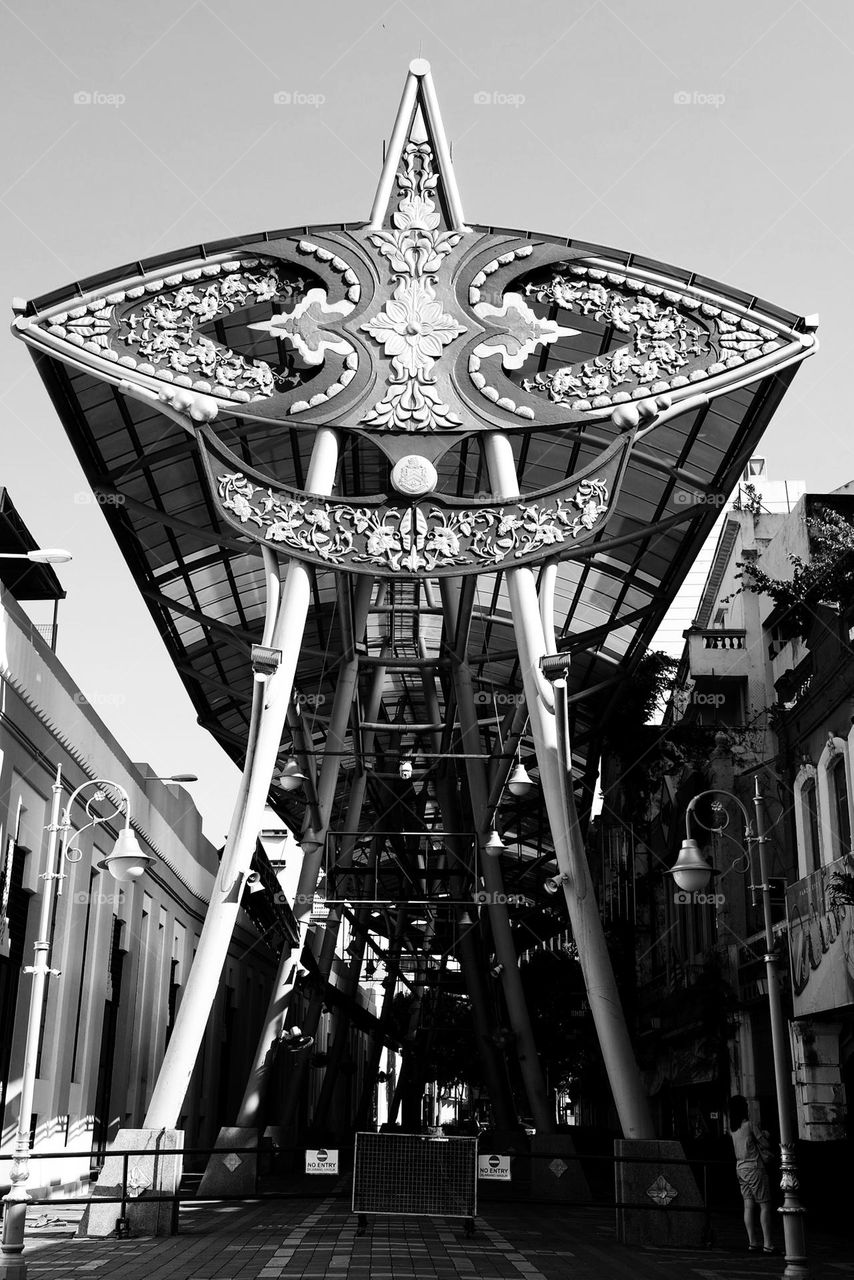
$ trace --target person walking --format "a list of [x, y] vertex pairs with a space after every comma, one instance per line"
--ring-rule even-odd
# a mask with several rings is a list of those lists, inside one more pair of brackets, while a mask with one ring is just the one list
[[[774, 1247], [771, 1236], [772, 1215], [770, 1186], [765, 1162], [772, 1150], [769, 1135], [763, 1130], [754, 1127], [750, 1121], [746, 1098], [737, 1094], [729, 1100], [729, 1127], [735, 1153], [737, 1179], [744, 1203], [744, 1222], [748, 1237], [748, 1251], [752, 1253], [778, 1254], [779, 1250]], [[756, 1207], [759, 1211], [759, 1226], [762, 1238], [760, 1242], [756, 1219]]]

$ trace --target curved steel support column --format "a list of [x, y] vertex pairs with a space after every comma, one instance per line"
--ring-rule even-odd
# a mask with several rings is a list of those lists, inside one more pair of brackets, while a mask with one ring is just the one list
[[357, 1130], [365, 1128], [369, 1121], [372, 1097], [384, 1045], [384, 1034], [391, 1018], [405, 930], [405, 908], [399, 908], [396, 914], [394, 936], [389, 938], [386, 965], [387, 975], [383, 983], [384, 995], [378, 1020], [371, 1033], [364, 1073], [362, 1089], [355, 1117], [355, 1126]]
[[[511, 1130], [517, 1121], [505, 1056], [490, 1039], [491, 1026], [486, 972], [481, 951], [474, 904], [469, 913], [462, 907], [457, 910], [457, 955], [471, 1005], [473, 1027], [483, 1067], [486, 1085], [498, 1129]], [[436, 798], [445, 832], [458, 832], [462, 830], [462, 820], [456, 779], [447, 762], [442, 762], [435, 775]], [[422, 681], [429, 720], [438, 724], [442, 720], [435, 676], [425, 670]], [[457, 836], [446, 836], [447, 844], [456, 858], [462, 859]], [[442, 745], [441, 731], [433, 734], [433, 749], [440, 755]], [[426, 649], [421, 641], [421, 657], [427, 658]], [[471, 883], [474, 888], [474, 867], [472, 867]]]
[[[144, 1127], [158, 1129], [176, 1126], [221, 977], [263, 816], [293, 688], [293, 682], [311, 598], [311, 571], [307, 566], [292, 560], [281, 596], [265, 556], [268, 596], [264, 636], [270, 640], [270, 647], [282, 649], [282, 663], [264, 683], [254, 681], [251, 719], [246, 757], [229, 834], [212, 891], [196, 954], [146, 1115]], [[310, 492], [331, 493], [338, 461], [338, 436], [332, 429], [320, 428], [316, 435], [306, 484]]]
[[[555, 686], [554, 712], [541, 695], [542, 675], [540, 665], [546, 646], [534, 575], [530, 568], [523, 567], [506, 572], [520, 666], [547, 812], [567, 904], [591, 1010], [623, 1133], [626, 1138], [651, 1138], [655, 1136], [651, 1116], [632, 1047], [606, 942], [575, 808], [571, 774], [571, 759], [565, 703], [566, 685], [560, 681]], [[484, 445], [492, 490], [510, 498], [519, 491], [510, 440], [495, 433], [488, 435]]]
[[[489, 1013], [490, 1001], [484, 964], [482, 958], [474, 904], [468, 913], [465, 907], [459, 908], [456, 915], [458, 929], [456, 955], [459, 960], [471, 1004], [474, 1032], [484, 1071], [484, 1076], [497, 1127], [503, 1130], [512, 1130], [517, 1119], [505, 1057], [490, 1038], [493, 1029]], [[446, 829], [456, 831], [462, 829], [457, 789], [454, 778], [440, 775], [436, 782], [437, 800]], [[459, 857], [460, 852], [455, 837], [449, 837], [448, 841], [453, 853]]]
[[[516, 1050], [533, 1118], [539, 1132], [552, 1132], [554, 1124], [525, 999], [505, 898], [503, 878], [498, 860], [485, 855], [480, 858], [480, 866], [485, 888], [491, 897], [488, 912], [497, 959], [503, 966], [501, 977], [510, 1022], [516, 1037]], [[480, 751], [480, 732], [470, 668], [461, 654], [454, 662], [452, 669], [464, 752], [473, 757], [465, 760], [478, 839], [485, 839], [485, 830], [492, 817], [487, 807], [489, 791], [485, 769], [481, 760], [476, 758]], [[441, 588], [448, 635], [453, 636], [456, 631], [458, 613], [450, 579], [442, 579]]]
[[[328, 754], [324, 756], [318, 784], [318, 804], [321, 827], [312, 834], [318, 849], [306, 852], [294, 907], [294, 916], [301, 927], [310, 908], [319, 869], [319, 858], [324, 848], [346, 734], [358, 677], [358, 658], [352, 646], [347, 661], [343, 666], [336, 689], [327, 738]], [[265, 1086], [285, 1024], [293, 990], [294, 970], [299, 956], [297, 948], [284, 947], [236, 1121], [236, 1127], [258, 1128]], [[355, 612], [356, 637], [361, 638], [366, 624], [373, 586], [373, 578], [361, 578], [358, 585]], [[337, 917], [331, 930], [328, 923], [323, 932], [324, 942], [320, 957], [321, 980], [328, 978], [334, 953], [338, 921]], [[309, 1015], [303, 1026], [304, 1034], [315, 1034], [322, 1000], [321, 993], [313, 997]], [[290, 1083], [291, 1090], [299, 1088], [303, 1073], [301, 1069], [304, 1059], [300, 1057]], [[313, 881], [309, 887], [312, 866], [316, 867]], [[326, 945], [327, 936], [331, 936], [331, 947]]]
[[[334, 961], [341, 918], [341, 909], [333, 907], [320, 935], [320, 943], [315, 952], [318, 958], [315, 986], [312, 992], [307, 1012], [301, 1023], [304, 1033], [312, 1036], [316, 1034], [326, 993], [325, 989]], [[304, 1055], [295, 1064], [288, 1081], [288, 1091], [280, 1124], [287, 1131], [293, 1123], [307, 1063]], [[358, 831], [367, 784], [367, 772], [363, 769], [351, 788], [344, 830], [351, 832]], [[386, 668], [378, 665], [375, 669], [366, 712], [366, 719], [375, 719], [379, 711]], [[334, 768], [336, 780], [340, 761], [339, 754], [331, 754], [324, 759], [321, 778], [322, 808], [324, 819], [322, 835], [325, 842], [335, 784], [330, 792], [328, 805], [324, 801], [324, 774], [328, 765]], [[352, 669], [343, 676], [336, 691], [336, 707], [345, 677], [350, 688], [346, 695], [349, 707], [352, 703], [358, 674], [358, 660], [354, 654]], [[344, 748], [345, 721], [335, 724], [336, 734], [330, 725], [329, 749], [336, 752]], [[355, 840], [349, 837], [338, 860], [339, 866], [344, 867], [351, 861]], [[358, 610], [357, 625], [363, 631], [367, 617], [370, 594], [364, 602], [364, 616]], [[371, 750], [374, 735], [369, 730], [366, 736], [366, 749]], [[358, 987], [359, 966], [355, 968], [355, 983]]]

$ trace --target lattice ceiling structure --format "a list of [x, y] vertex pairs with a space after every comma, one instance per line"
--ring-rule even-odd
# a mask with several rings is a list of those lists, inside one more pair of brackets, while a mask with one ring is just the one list
[[[296, 832], [317, 822], [313, 781], [327, 746], [329, 713], [344, 656], [360, 654], [358, 691], [342, 751], [330, 827], [342, 826], [354, 777], [369, 771], [362, 828], [383, 827], [389, 810], [439, 828], [432, 778], [461, 748], [447, 652], [458, 642], [468, 655], [494, 808], [517, 751], [536, 778], [506, 578], [515, 565], [533, 564], [553, 602], [556, 647], [568, 652], [574, 775], [582, 801], [592, 793], [602, 734], [620, 711], [620, 695], [783, 395], [801, 360], [815, 348], [814, 327], [786, 310], [697, 274], [624, 251], [550, 235], [466, 224], [429, 75], [410, 74], [370, 221], [257, 232], [135, 262], [36, 298], [16, 320], [94, 491], [107, 499], [101, 507], [203, 724], [238, 764], [246, 751], [253, 678], [247, 651], [261, 639], [265, 598], [260, 543], [312, 566], [312, 598], [279, 765], [294, 752], [310, 782], [299, 793], [272, 788], [270, 801]], [[536, 790], [503, 809], [507, 888], [553, 850], [540, 792]], [[322, 426], [340, 433], [340, 458], [330, 496], [306, 493], [312, 443]], [[521, 495], [496, 493], [487, 473], [483, 441], [497, 432], [511, 442]], [[446, 631], [439, 588], [448, 576], [457, 579], [467, 631], [452, 637]], [[354, 634], [355, 597], [366, 578], [374, 580], [365, 635]], [[367, 715], [374, 673], [385, 670], [378, 705]], [[471, 818], [462, 759], [457, 766], [464, 818]], [[413, 760], [412, 780], [399, 779], [400, 757]]]

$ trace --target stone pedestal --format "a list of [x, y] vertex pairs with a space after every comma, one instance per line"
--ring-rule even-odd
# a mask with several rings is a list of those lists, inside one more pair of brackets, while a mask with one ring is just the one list
[[[177, 1201], [152, 1199], [156, 1196], [173, 1196], [178, 1191], [182, 1174], [183, 1157], [173, 1153], [184, 1146], [184, 1133], [177, 1130], [123, 1129], [118, 1134], [110, 1150], [79, 1225], [77, 1235], [102, 1237], [113, 1234], [122, 1212], [121, 1202], [124, 1159], [121, 1152], [144, 1152], [127, 1156], [127, 1200], [125, 1213], [132, 1235], [170, 1235], [177, 1232]], [[107, 1196], [116, 1198], [111, 1204], [103, 1199]]]
[[550, 1200], [568, 1203], [589, 1203], [593, 1197], [578, 1159], [573, 1135], [563, 1132], [551, 1134], [537, 1134], [532, 1138], [531, 1153], [531, 1197], [535, 1200]]
[[[256, 1128], [222, 1127], [217, 1137], [216, 1149], [210, 1156], [201, 1182], [197, 1192], [197, 1198], [217, 1198], [223, 1195], [242, 1194], [253, 1195], [257, 1188], [258, 1160], [257, 1150], [259, 1137]], [[236, 1153], [232, 1148], [253, 1147], [254, 1151]]]
[[706, 1220], [701, 1193], [690, 1166], [673, 1162], [685, 1160], [684, 1147], [677, 1141], [651, 1140], [616, 1140], [614, 1145], [616, 1198], [618, 1205], [649, 1205], [649, 1208], [617, 1208], [617, 1237], [623, 1244], [671, 1247], [701, 1247], [706, 1233]]

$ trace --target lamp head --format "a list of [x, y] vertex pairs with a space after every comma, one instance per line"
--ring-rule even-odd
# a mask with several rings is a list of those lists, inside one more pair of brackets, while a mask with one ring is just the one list
[[154, 865], [154, 859], [145, 853], [140, 846], [135, 833], [130, 827], [126, 827], [120, 833], [113, 851], [103, 862], [102, 867], [110, 872], [113, 878], [120, 883], [132, 882], [140, 878], [150, 866]]
[[666, 874], [672, 875], [677, 886], [686, 893], [702, 892], [707, 886], [711, 878], [718, 873], [706, 860], [697, 841], [689, 836], [682, 843], [675, 865]]
[[276, 781], [279, 788], [287, 792], [292, 792], [297, 790], [302, 786], [306, 779], [300, 768], [298, 763], [294, 756], [290, 756], [284, 765]]
[[505, 851], [505, 847], [497, 830], [493, 828], [483, 846], [483, 850], [486, 855], [492, 857], [498, 857], [501, 853]]
[[405, 758], [400, 761], [398, 770], [399, 776], [402, 780], [408, 780], [412, 778], [413, 770], [412, 760]]
[[535, 785], [522, 762], [519, 759], [507, 782], [507, 788], [513, 796], [521, 798], [529, 794]]
[[50, 564], [69, 562], [73, 558], [70, 552], [63, 549], [55, 548], [49, 548], [34, 550], [27, 552], [26, 558], [32, 562]]

